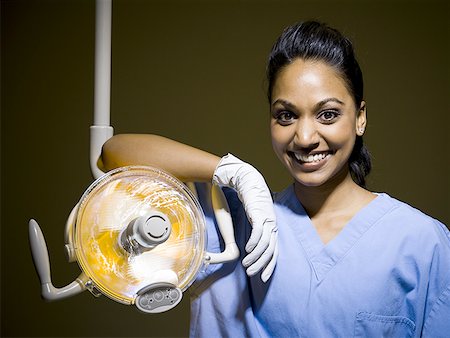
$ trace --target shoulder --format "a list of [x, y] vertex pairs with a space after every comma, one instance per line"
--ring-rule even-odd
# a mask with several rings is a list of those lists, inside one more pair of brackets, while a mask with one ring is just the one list
[[398, 229], [405, 232], [407, 234], [420, 236], [427, 235], [427, 238], [438, 240], [450, 247], [450, 233], [447, 227], [440, 221], [424, 213], [418, 209], [404, 202], [392, 197], [385, 193], [380, 193], [378, 197], [382, 200], [383, 204], [390, 206], [389, 210], [380, 221], [382, 221], [391, 223], [392, 230]]
[[272, 193], [274, 204], [275, 210], [281, 210], [285, 208], [295, 211], [299, 212], [304, 213], [304, 210], [301, 204], [298, 200], [295, 193], [293, 183], [280, 192]]
[[382, 240], [385, 251], [390, 247], [396, 248], [396, 252], [400, 253], [402, 262], [410, 266], [415, 266], [422, 271], [426, 272], [429, 276], [430, 288], [432, 284], [436, 286], [438, 291], [450, 284], [450, 271], [448, 268], [450, 265], [450, 235], [449, 231], [445, 225], [439, 221], [415, 208], [386, 194], [379, 194], [378, 201], [381, 207], [388, 205], [387, 211], [383, 216], [379, 218], [373, 229], [373, 235]]
[[384, 244], [393, 243], [398, 247], [399, 259], [402, 263], [404, 268], [410, 268], [411, 275], [418, 271], [423, 273], [423, 282], [426, 287], [426, 311], [424, 319], [423, 336], [436, 337], [441, 337], [449, 328], [447, 319], [450, 314], [450, 269], [450, 233], [448, 229], [443, 223], [408, 204], [385, 194], [379, 194], [382, 200], [392, 208], [379, 220], [385, 236]]
[[288, 200], [292, 199], [293, 196], [295, 196], [293, 183], [292, 184], [288, 186], [283, 190], [279, 192], [273, 192], [272, 195], [273, 199], [275, 204], [282, 204]]
[[[211, 196], [211, 183], [203, 182], [197, 182], [193, 183], [188, 183], [188, 187], [194, 194], [201, 206], [204, 212], [207, 217], [213, 215], [213, 210]], [[238, 213], [242, 208], [242, 203], [241, 203], [235, 190], [225, 187], [221, 187], [222, 190], [227, 202], [229, 209], [232, 214]]]

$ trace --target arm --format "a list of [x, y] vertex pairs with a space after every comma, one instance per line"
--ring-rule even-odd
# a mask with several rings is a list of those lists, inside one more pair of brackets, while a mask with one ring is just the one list
[[220, 161], [220, 157], [184, 144], [175, 141], [158, 135], [136, 134], [120, 134], [112, 137], [104, 144], [100, 160], [99, 166], [104, 172], [121, 166], [132, 165], [146, 165], [156, 167], [166, 171], [183, 181], [206, 181], [211, 182], [215, 169]]
[[243, 205], [249, 220], [253, 228], [246, 247], [247, 254], [242, 263], [247, 269], [247, 273], [250, 277], [262, 270], [261, 278], [264, 282], [268, 280], [274, 270], [278, 253], [277, 242], [277, 229], [271, 194], [262, 175], [252, 166], [229, 154], [221, 158], [206, 152], [163, 137], [155, 135], [124, 134], [114, 136], [104, 144], [99, 162], [99, 168], [106, 171], [122, 166], [133, 165], [146, 165], [156, 167], [170, 173], [183, 181], [209, 181], [221, 186], [226, 186], [235, 189]]

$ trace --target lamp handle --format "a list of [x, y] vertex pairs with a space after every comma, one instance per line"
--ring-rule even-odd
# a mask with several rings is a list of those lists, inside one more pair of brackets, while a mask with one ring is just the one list
[[86, 289], [85, 285], [89, 279], [83, 272], [78, 278], [67, 286], [60, 288], [55, 288], [51, 281], [49, 257], [45, 239], [41, 230], [37, 222], [33, 218], [29, 222], [29, 238], [31, 251], [34, 264], [41, 283], [41, 292], [42, 298], [50, 301], [65, 298], [80, 293]]

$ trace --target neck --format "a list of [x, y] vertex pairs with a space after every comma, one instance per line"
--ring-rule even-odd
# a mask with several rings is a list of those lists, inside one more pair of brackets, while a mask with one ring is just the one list
[[320, 186], [305, 186], [295, 181], [295, 192], [297, 197], [310, 217], [314, 217], [319, 214], [341, 212], [348, 209], [356, 199], [368, 194], [368, 191], [356, 184], [353, 180], [349, 171], [345, 170]]

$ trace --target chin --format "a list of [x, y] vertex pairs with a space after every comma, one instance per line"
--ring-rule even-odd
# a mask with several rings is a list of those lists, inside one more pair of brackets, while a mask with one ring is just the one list
[[331, 180], [334, 175], [324, 168], [320, 170], [310, 172], [306, 172], [294, 167], [290, 162], [286, 167], [297, 184], [307, 187], [317, 187], [321, 186]]
[[293, 178], [295, 179], [295, 183], [301, 186], [310, 187], [319, 187], [323, 185], [330, 180], [329, 179], [329, 178], [320, 177], [314, 178], [301, 178], [294, 175]]
[[327, 186], [328, 188], [339, 185], [346, 180], [349, 175], [348, 166], [344, 166], [337, 171], [331, 171], [325, 170], [321, 172], [319, 171], [307, 173], [303, 172], [295, 172], [291, 171], [291, 174], [295, 181], [296, 185], [306, 187], [316, 187]]

